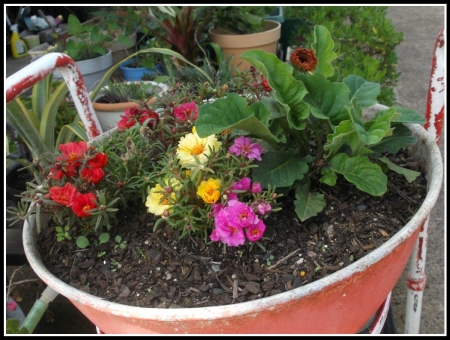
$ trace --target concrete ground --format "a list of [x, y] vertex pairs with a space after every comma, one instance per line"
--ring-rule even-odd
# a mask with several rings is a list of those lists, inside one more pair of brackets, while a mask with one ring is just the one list
[[[413, 109], [420, 113], [425, 113], [431, 66], [436, 38], [442, 28], [446, 27], [446, 5], [426, 6], [389, 6], [388, 13], [388, 18], [392, 20], [396, 30], [404, 33], [404, 40], [396, 49], [398, 56], [398, 72], [402, 72], [399, 81], [395, 89], [398, 105]], [[444, 209], [446, 202], [444, 192], [446, 188], [445, 181], [439, 199], [431, 215], [426, 266], [427, 281], [424, 292], [420, 330], [420, 334], [447, 334], [446, 315], [446, 231], [444, 227], [446, 220]], [[62, 296], [58, 296], [50, 306], [49, 311], [36, 328], [35, 334], [95, 334], [95, 326], [88, 320]], [[398, 335], [404, 333], [406, 297], [406, 279], [410, 268], [407, 267], [393, 291], [392, 303]], [[24, 283], [29, 289], [30, 300], [25, 298], [19, 305], [27, 314], [33, 303], [42, 291], [42, 287], [35, 281]], [[5, 68], [6, 77], [10, 75], [29, 63], [29, 58], [13, 59], [8, 50]], [[37, 278], [29, 266], [25, 266], [15, 279], [23, 280]], [[441, 140], [440, 147], [445, 163], [446, 139], [446, 128], [444, 127]], [[5, 273], [9, 278], [16, 267], [8, 266]]]

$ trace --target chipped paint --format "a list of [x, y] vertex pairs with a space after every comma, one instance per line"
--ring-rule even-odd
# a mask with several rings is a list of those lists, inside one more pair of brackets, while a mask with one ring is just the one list
[[444, 116], [445, 104], [445, 84], [446, 60], [444, 47], [445, 43], [444, 38], [445, 29], [442, 29], [436, 40], [435, 47], [435, 51], [432, 62], [431, 72], [426, 111], [426, 121], [425, 128], [431, 133], [437, 144], [439, 144], [440, 140]]
[[60, 53], [50, 53], [45, 55], [23, 68], [6, 79], [6, 103], [8, 103], [32, 86], [49, 75], [53, 73], [55, 69], [59, 69], [68, 87], [78, 113], [84, 125], [87, 135], [90, 140], [102, 134], [102, 129], [96, 115], [82, 76], [75, 61], [67, 55]]

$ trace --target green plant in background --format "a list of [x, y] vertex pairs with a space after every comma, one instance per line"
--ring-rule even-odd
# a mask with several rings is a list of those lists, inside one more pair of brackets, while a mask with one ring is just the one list
[[138, 6], [139, 15], [139, 23], [142, 27], [143, 32], [156, 38], [160, 45], [167, 45], [174, 51], [180, 54], [190, 62], [196, 64], [204, 55], [204, 48], [206, 45], [206, 28], [211, 18], [211, 13], [207, 13], [203, 16], [197, 15], [193, 6], [183, 6], [180, 8], [176, 6]]
[[273, 11], [274, 6], [197, 6], [196, 11], [198, 16], [201, 16], [212, 13], [212, 22], [216, 28], [220, 28], [233, 34], [248, 34], [260, 32], [264, 29], [264, 22], [263, 17]]
[[386, 18], [387, 6], [289, 6], [284, 8], [284, 15], [286, 19], [300, 18], [302, 24], [297, 26], [297, 31], [290, 36], [289, 42], [290, 46], [309, 46], [314, 40], [314, 33], [312, 27], [317, 24], [325, 26], [329, 30], [334, 41], [339, 43], [338, 49], [334, 52], [338, 53], [337, 60], [340, 64], [338, 79], [342, 79], [352, 73], [370, 81], [381, 83], [381, 91], [378, 99], [380, 103], [390, 106], [395, 104], [396, 99], [393, 87], [397, 84], [400, 73], [396, 72], [397, 55], [394, 48], [403, 40], [403, 32], [395, 32], [395, 28], [390, 20]]
[[104, 33], [101, 27], [91, 22], [85, 23], [84, 26], [74, 14], [70, 14], [68, 18], [68, 33], [74, 37], [69, 38], [66, 44], [67, 54], [75, 61], [79, 61], [86, 60], [98, 57], [107, 53], [107, 50], [102, 46], [107, 42], [113, 41], [113, 37], [106, 32]]
[[[64, 103], [62, 107], [64, 108], [66, 98], [68, 90], [65, 82], [55, 83], [56, 87], [52, 85], [52, 77], [50, 76], [42, 80], [33, 87], [31, 97], [20, 96], [6, 105], [6, 119], [26, 145], [31, 154], [31, 158], [36, 158], [45, 153], [56, 151], [61, 144], [79, 139], [83, 140], [87, 140], [87, 135], [77, 114], [70, 123], [60, 126], [57, 121], [62, 122], [61, 117], [61, 104]], [[15, 160], [23, 165], [28, 165], [29, 160]]]
[[146, 101], [156, 91], [157, 87], [150, 83], [140, 82], [126, 82], [110, 81], [107, 86], [102, 88], [99, 93], [99, 97], [102, 103], [121, 103], [133, 101], [139, 102]]

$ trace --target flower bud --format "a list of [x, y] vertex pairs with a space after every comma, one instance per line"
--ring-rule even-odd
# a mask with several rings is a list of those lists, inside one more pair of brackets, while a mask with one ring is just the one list
[[277, 198], [277, 194], [275, 193], [273, 193], [271, 197], [273, 198], [271, 199], [276, 199]]
[[166, 208], [163, 213], [163, 217], [168, 217], [169, 216], [169, 212]]

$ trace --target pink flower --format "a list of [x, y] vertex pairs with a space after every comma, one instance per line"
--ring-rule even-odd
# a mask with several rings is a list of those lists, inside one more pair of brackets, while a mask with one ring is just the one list
[[266, 227], [263, 221], [259, 220], [257, 224], [254, 224], [249, 226], [245, 229], [245, 233], [247, 237], [250, 242], [255, 242], [262, 238], [263, 235], [265, 231]]
[[219, 232], [215, 229], [211, 232], [210, 239], [214, 242], [220, 241], [221, 238]]
[[261, 153], [264, 151], [261, 145], [257, 143], [252, 143], [251, 138], [242, 136], [235, 139], [234, 144], [230, 147], [228, 151], [238, 156], [242, 155], [250, 159], [256, 159], [261, 161]]
[[262, 192], [262, 188], [260, 183], [256, 182], [255, 181], [252, 185], [251, 189], [252, 193], [257, 194], [258, 194]]
[[244, 229], [230, 225], [228, 218], [227, 208], [220, 210], [215, 219], [215, 227], [216, 227], [210, 237], [214, 242], [214, 239], [220, 239], [221, 242], [230, 246], [238, 246], [244, 244], [245, 240]]
[[15, 311], [17, 308], [17, 303], [13, 300], [8, 303], [7, 304], [7, 309], [11, 311]]
[[185, 103], [179, 106], [174, 108], [174, 114], [177, 119], [184, 121], [190, 120], [193, 121], [197, 119], [198, 115], [198, 108], [194, 101], [190, 101], [192, 102]]
[[247, 227], [252, 224], [258, 223], [258, 218], [251, 207], [244, 203], [236, 200], [228, 201], [228, 205], [225, 209], [228, 214], [228, 224], [236, 228], [243, 228]]
[[[249, 191], [251, 185], [251, 181], [250, 178], [246, 177], [245, 177], [241, 179], [236, 183], [235, 182], [231, 188], [231, 191], [237, 190], [241, 191], [245, 191], [245, 192]], [[228, 199], [231, 200], [237, 200], [237, 193], [235, 192], [229, 192], [228, 195]]]
[[251, 205], [254, 211], [260, 215], [263, 216], [267, 215], [271, 210], [271, 205], [262, 199], [259, 200], [251, 203]]

